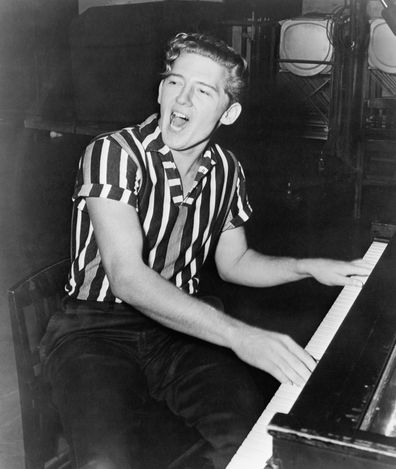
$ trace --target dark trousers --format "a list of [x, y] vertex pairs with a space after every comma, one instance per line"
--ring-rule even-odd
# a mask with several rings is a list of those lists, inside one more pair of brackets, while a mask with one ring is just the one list
[[139, 443], [140, 412], [148, 395], [166, 404], [173, 413], [183, 418], [187, 425], [194, 427], [209, 444], [205, 455], [215, 468], [225, 467], [263, 410], [262, 396], [246, 367], [231, 351], [162, 327], [128, 306], [118, 305], [112, 308], [95, 303], [83, 302], [68, 302], [65, 311], [51, 318], [42, 346], [45, 375], [52, 386], [54, 403], [58, 408], [67, 438], [72, 449], [74, 463], [77, 468], [123, 469], [140, 468]]

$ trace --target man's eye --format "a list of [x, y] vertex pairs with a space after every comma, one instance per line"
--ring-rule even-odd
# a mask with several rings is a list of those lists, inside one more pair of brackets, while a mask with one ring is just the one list
[[199, 89], [199, 91], [201, 94], [208, 95], [209, 97], [209, 92], [205, 89], [201, 89], [203, 88]]
[[168, 78], [166, 81], [167, 84], [173, 86], [178, 84], [177, 80], [172, 78]]

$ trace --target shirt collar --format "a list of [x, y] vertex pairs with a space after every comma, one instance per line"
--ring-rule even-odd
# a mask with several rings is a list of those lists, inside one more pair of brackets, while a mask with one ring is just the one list
[[162, 135], [160, 129], [158, 125], [158, 114], [153, 114], [141, 124], [140, 123], [139, 128], [140, 132], [143, 137], [142, 143], [144, 148], [146, 152], [158, 152], [164, 155], [170, 153], [170, 150], [167, 145], [165, 145], [162, 139]]

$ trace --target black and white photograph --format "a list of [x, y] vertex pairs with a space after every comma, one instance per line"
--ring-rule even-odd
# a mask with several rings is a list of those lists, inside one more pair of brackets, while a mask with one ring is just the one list
[[396, 469], [396, 0], [0, 0], [0, 304], [0, 469]]

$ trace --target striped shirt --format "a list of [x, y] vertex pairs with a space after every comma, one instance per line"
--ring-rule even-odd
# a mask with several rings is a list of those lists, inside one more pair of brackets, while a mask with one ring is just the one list
[[159, 274], [190, 294], [197, 293], [199, 282], [199, 272], [210, 251], [214, 248], [222, 231], [239, 226], [249, 219], [252, 211], [247, 198], [243, 169], [232, 154], [216, 145], [209, 146], [204, 153], [191, 190], [183, 197], [182, 182], [170, 150], [163, 142], [156, 114], [141, 124], [99, 137], [90, 143], [80, 161], [73, 198], [72, 237], [72, 265], [66, 290], [71, 298], [107, 302], [122, 302], [112, 294], [96, 242], [86, 203], [86, 197], [101, 197], [132, 205], [136, 210], [142, 227], [144, 240], [143, 255], [144, 262]]

